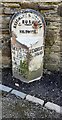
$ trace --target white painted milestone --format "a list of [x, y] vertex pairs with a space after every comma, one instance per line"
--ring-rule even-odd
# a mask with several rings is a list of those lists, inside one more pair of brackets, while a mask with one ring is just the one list
[[11, 21], [11, 33], [12, 31], [11, 43], [12, 59], [12, 64], [13, 74], [15, 77], [20, 79], [21, 80], [28, 82], [32, 81], [40, 77], [41, 76], [42, 78], [43, 68], [43, 64], [44, 48], [44, 38], [45, 28], [45, 24], [43, 16], [38, 12], [34, 10], [30, 9], [24, 9], [26, 10], [22, 10], [14, 15]]

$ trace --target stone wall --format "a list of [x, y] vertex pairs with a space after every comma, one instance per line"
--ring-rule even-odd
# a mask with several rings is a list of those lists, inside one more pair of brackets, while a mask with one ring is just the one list
[[5, 3], [4, 1], [0, 3], [0, 57], [2, 53], [2, 56], [0, 60], [0, 67], [1, 65], [1, 61], [2, 63], [2, 67], [11, 67], [11, 51], [10, 44], [11, 46], [10, 42], [11, 32], [10, 34], [9, 24], [13, 14], [22, 9], [30, 8], [31, 9], [37, 10], [44, 16], [46, 25], [45, 42], [45, 47], [44, 64], [44, 69], [47, 69], [52, 71], [56, 70], [57, 71], [61, 69], [62, 71], [62, 52], [61, 48], [62, 44], [61, 39], [61, 34], [62, 30], [61, 29], [61, 25], [62, 13], [60, 9], [62, 9], [61, 2], [20, 2], [22, 0], [19, 0], [19, 2], [16, 2], [17, 1], [15, 0], [15, 2], [11, 2], [13, 1], [8, 2], [8, 0]]

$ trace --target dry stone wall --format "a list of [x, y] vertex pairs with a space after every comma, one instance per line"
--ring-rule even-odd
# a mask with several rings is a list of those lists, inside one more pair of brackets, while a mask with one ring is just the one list
[[[9, 26], [10, 22], [11, 19], [15, 12], [16, 13], [17, 11], [21, 11], [19, 10], [29, 8], [31, 9], [38, 10], [44, 17], [46, 25], [45, 42], [45, 47], [44, 64], [44, 69], [47, 69], [52, 71], [56, 70], [57, 71], [61, 69], [62, 71], [62, 51], [61, 46], [62, 48], [61, 36], [62, 31], [61, 28], [62, 11], [61, 13], [62, 6], [61, 2], [27, 2], [29, 1], [24, 2], [20, 2], [20, 0], [18, 2], [15, 0], [14, 2], [10, 1], [10, 3], [8, 0], [6, 1], [0, 2], [0, 59], [1, 57], [0, 62], [0, 67], [11, 67], [11, 51], [10, 44], [11, 46], [10, 41], [11, 35]], [[2, 66], [1, 64], [2, 62]]]

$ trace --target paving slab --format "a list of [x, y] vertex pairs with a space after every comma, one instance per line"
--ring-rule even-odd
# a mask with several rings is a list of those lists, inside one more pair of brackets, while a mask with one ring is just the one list
[[44, 101], [36, 97], [29, 95], [27, 95], [26, 98], [26, 100], [36, 103], [40, 104], [41, 105], [45, 104], [44, 103]]
[[62, 106], [60, 106], [56, 104], [49, 102], [48, 101], [45, 105], [45, 107], [51, 110], [53, 110], [57, 112], [58, 113], [62, 114]]
[[25, 93], [17, 91], [18, 90], [13, 90], [12, 89], [11, 94], [13, 94], [22, 98], [23, 99], [25, 99], [26, 95]]
[[13, 89], [4, 85], [0, 84], [0, 90], [3, 91], [9, 92]]

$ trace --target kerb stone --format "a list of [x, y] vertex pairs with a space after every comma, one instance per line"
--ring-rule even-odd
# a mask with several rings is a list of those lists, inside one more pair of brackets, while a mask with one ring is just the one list
[[4, 85], [0, 84], [0, 90], [3, 91], [10, 92], [12, 88], [8, 87]]
[[44, 103], [44, 101], [36, 97], [29, 95], [27, 95], [26, 98], [26, 100], [36, 103], [40, 104], [41, 105], [45, 104]]
[[53, 110], [57, 112], [58, 113], [62, 114], [62, 107], [56, 104], [49, 102], [48, 101], [45, 105], [45, 107], [51, 110]]
[[22, 92], [20, 92], [16, 90], [12, 90], [11, 94], [13, 94], [17, 96], [22, 98], [23, 100], [26, 96], [26, 94]]

